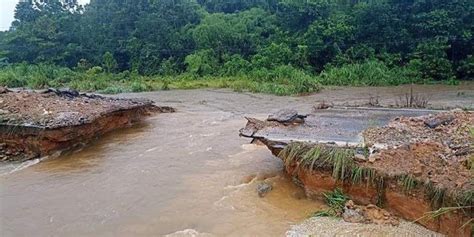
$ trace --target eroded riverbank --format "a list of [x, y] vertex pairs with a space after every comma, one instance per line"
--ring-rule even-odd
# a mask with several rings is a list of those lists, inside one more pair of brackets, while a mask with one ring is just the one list
[[93, 94], [81, 94], [76, 91], [68, 89], [59, 90], [51, 89], [40, 91], [17, 90], [13, 91], [0, 87], [0, 162], [22, 161], [41, 158], [80, 146], [85, 145], [91, 141], [111, 131], [130, 126], [139, 121], [144, 117], [159, 112], [174, 112], [174, 108], [166, 107], [158, 107], [148, 100], [131, 99], [109, 98]]
[[[249, 145], [250, 140], [237, 137], [237, 132], [246, 122], [244, 116], [262, 118], [282, 108], [295, 108], [303, 113], [311, 111], [313, 106], [324, 100], [342, 104], [349, 100], [363, 102], [369, 100], [369, 94], [381, 90], [387, 101], [397, 98], [402, 89], [388, 88], [373, 89], [355, 88], [351, 94], [351, 89], [338, 89], [324, 91], [320, 94], [302, 97], [280, 97], [256, 94], [241, 94], [223, 90], [170, 91], [121, 95], [125, 97], [140, 97], [150, 99], [161, 105], [167, 105], [177, 108], [178, 112], [150, 118], [134, 127], [107, 135], [83, 150], [44, 161], [28, 168], [1, 177], [0, 207], [2, 216], [0, 225], [2, 236], [156, 236], [177, 233], [206, 233], [216, 236], [281, 236], [294, 224], [300, 223], [312, 213], [324, 207], [322, 203], [305, 199], [302, 190], [298, 188], [284, 175], [282, 162], [273, 157], [266, 148]], [[472, 106], [474, 95], [473, 87], [427, 87], [426, 92], [440, 91], [432, 101], [435, 106]], [[259, 198], [255, 191], [256, 185], [265, 178], [274, 183], [274, 189], [264, 198]]]

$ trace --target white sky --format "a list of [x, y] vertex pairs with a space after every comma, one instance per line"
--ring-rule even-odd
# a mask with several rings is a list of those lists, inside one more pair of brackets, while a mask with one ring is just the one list
[[[14, 18], [14, 10], [18, 0], [0, 0], [0, 31], [3, 31], [8, 30]], [[79, 3], [82, 4], [88, 3], [91, 0], [78, 0]]]

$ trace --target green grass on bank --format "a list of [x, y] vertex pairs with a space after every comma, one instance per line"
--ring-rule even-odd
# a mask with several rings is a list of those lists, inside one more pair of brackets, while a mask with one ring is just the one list
[[415, 73], [406, 68], [390, 68], [381, 63], [373, 62], [368, 62], [360, 64], [353, 64], [335, 68], [328, 68], [319, 75], [311, 75], [304, 71], [288, 66], [282, 66], [272, 70], [254, 70], [244, 75], [234, 76], [195, 76], [188, 73], [172, 76], [144, 76], [126, 71], [119, 73], [105, 73], [101, 67], [94, 67], [84, 71], [79, 71], [56, 66], [43, 64], [39, 65], [20, 64], [7, 66], [0, 69], [0, 85], [12, 88], [19, 87], [38, 89], [53, 87], [68, 87], [82, 91], [112, 94], [128, 92], [136, 92], [177, 89], [218, 88], [229, 88], [236, 91], [247, 91], [257, 93], [265, 93], [279, 95], [296, 95], [317, 92], [323, 87], [320, 85], [353, 86], [386, 86], [413, 83], [430, 83], [418, 78]]
[[316, 92], [321, 89], [319, 82], [312, 77], [303, 72], [290, 67], [269, 73], [260, 75], [244, 76], [207, 76], [197, 77], [188, 73], [172, 76], [144, 76], [133, 73], [127, 71], [113, 74], [104, 72], [101, 67], [94, 67], [86, 71], [75, 71], [67, 68], [63, 68], [50, 65], [35, 65], [19, 64], [21, 65], [9, 66], [0, 69], [0, 86], [13, 87], [23, 87], [37, 89], [53, 87], [68, 87], [82, 91], [95, 91], [103, 93], [113, 94], [127, 92], [136, 92], [177, 89], [218, 88], [228, 88], [238, 91], [246, 91], [258, 93], [266, 93], [280, 95], [292, 95]]

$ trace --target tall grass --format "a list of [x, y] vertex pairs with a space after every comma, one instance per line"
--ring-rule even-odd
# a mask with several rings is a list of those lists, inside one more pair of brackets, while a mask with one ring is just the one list
[[235, 76], [224, 75], [220, 76], [199, 76], [188, 73], [172, 76], [155, 75], [151, 76], [144, 76], [128, 71], [113, 74], [105, 72], [101, 67], [93, 67], [87, 70], [76, 70], [45, 64], [34, 65], [26, 64], [9, 65], [0, 68], [0, 86], [15, 87], [24, 87], [38, 89], [52, 87], [68, 87], [82, 91], [109, 93], [136, 92], [174, 89], [227, 88], [241, 92], [245, 91], [257, 93], [265, 93], [279, 95], [295, 95], [318, 92], [322, 85], [355, 86], [379, 86], [396, 85], [408, 83], [422, 83], [427, 82], [420, 79], [414, 71], [407, 67], [389, 67], [380, 61], [373, 60], [360, 63], [326, 68], [321, 74], [315, 75], [289, 65], [278, 66], [272, 69], [262, 68], [254, 68], [246, 73]]
[[349, 86], [387, 86], [414, 83], [420, 83], [424, 82], [417, 74], [415, 71], [407, 67], [389, 67], [383, 62], [376, 60], [371, 60], [365, 62], [352, 64], [348, 64], [338, 67], [331, 66], [327, 68], [319, 75], [318, 79], [321, 84], [326, 85]]
[[4, 86], [12, 88], [21, 87], [25, 87], [35, 89], [42, 89], [52, 87], [68, 87], [82, 91], [108, 93], [136, 92], [160, 90], [175, 89], [222, 88], [229, 88], [240, 92], [245, 91], [259, 93], [264, 93], [280, 95], [294, 95], [319, 91], [321, 87], [315, 79], [307, 74], [291, 67], [287, 68], [283, 67], [278, 70], [273, 71], [266, 74], [260, 74], [260, 78], [253, 78], [249, 76], [227, 76], [223, 77], [219, 76], [205, 76], [199, 77], [189, 74], [183, 74], [176, 76], [142, 76], [135, 73], [125, 72], [113, 74], [104, 72], [101, 67], [94, 67], [86, 71], [76, 71], [66, 68], [43, 64], [37, 65], [19, 64], [0, 68], [0, 86]]

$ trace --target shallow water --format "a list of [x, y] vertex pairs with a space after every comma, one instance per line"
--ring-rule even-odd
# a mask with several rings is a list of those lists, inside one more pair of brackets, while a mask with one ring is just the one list
[[[379, 91], [383, 96], [382, 101], [390, 101], [407, 88], [337, 88], [314, 95], [302, 97], [280, 97], [256, 94], [236, 93], [225, 90], [170, 91], [119, 95], [125, 97], [141, 97], [155, 100], [158, 105], [168, 105], [177, 108], [177, 113], [156, 115], [131, 128], [111, 133], [82, 150], [22, 166], [2, 167], [0, 198], [0, 227], [2, 236], [159, 236], [163, 235], [180, 236], [206, 235], [225, 236], [282, 236], [291, 225], [301, 222], [313, 212], [324, 207], [322, 203], [305, 199], [302, 190], [294, 185], [283, 172], [281, 161], [273, 157], [266, 148], [248, 144], [250, 140], [238, 137], [238, 130], [246, 124], [244, 116], [264, 118], [270, 113], [282, 108], [295, 108], [304, 113], [323, 100], [341, 104], [367, 101], [371, 94]], [[421, 92], [438, 92], [433, 104], [438, 107], [455, 106], [472, 107], [473, 89], [470, 85], [463, 87], [423, 86], [416, 89]], [[264, 198], [259, 198], [256, 192], [256, 185], [264, 180], [273, 183], [274, 189]]]

